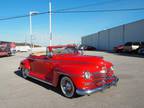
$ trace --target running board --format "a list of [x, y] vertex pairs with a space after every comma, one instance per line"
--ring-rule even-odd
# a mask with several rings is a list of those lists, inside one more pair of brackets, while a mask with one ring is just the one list
[[46, 84], [53, 86], [53, 84], [46, 81], [44, 81], [42, 80], [29, 75], [27, 76], [33, 79], [37, 80]]

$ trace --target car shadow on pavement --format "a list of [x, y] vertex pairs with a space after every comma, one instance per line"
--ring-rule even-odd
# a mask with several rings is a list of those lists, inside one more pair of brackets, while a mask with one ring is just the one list
[[13, 56], [0, 56], [0, 58], [6, 58], [11, 57]]
[[13, 72], [18, 76], [22, 78], [25, 80], [27, 80], [40, 86], [46, 88], [44, 89], [50, 90], [62, 96], [63, 96], [59, 88], [54, 87], [39, 81], [34, 79], [30, 78], [25, 79], [22, 77], [22, 72], [19, 70]]
[[[54, 87], [52, 86], [39, 81], [32, 78], [29, 78], [25, 79], [22, 77], [22, 73], [21, 70], [16, 70], [18, 71], [14, 71], [15, 74], [20, 77], [24, 79], [25, 80], [27, 80], [40, 86], [48, 90], [50, 90], [64, 97], [64, 96], [61, 92], [60, 87]], [[77, 98], [82, 96], [76, 96], [72, 99]], [[70, 99], [69, 97], [68, 99]]]
[[117, 53], [111, 52], [112, 54], [117, 55], [124, 56], [133, 57], [144, 58], [144, 55], [137, 54], [131, 53]]
[[99, 51], [99, 50], [96, 52], [104, 52], [110, 54], [121, 56], [136, 57], [139, 58], [144, 58], [144, 55], [143, 54], [131, 53], [118, 53], [111, 51]]

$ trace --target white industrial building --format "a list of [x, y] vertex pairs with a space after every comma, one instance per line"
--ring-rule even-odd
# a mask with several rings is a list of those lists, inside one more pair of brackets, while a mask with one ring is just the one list
[[123, 44], [127, 42], [144, 41], [144, 20], [139, 20], [141, 21], [137, 21], [132, 23], [126, 24], [116, 27], [101, 31], [94, 34], [92, 34], [82, 37], [82, 39], [81, 40], [83, 45], [86, 45], [95, 47], [99, 50], [103, 50], [112, 51], [115, 46]]

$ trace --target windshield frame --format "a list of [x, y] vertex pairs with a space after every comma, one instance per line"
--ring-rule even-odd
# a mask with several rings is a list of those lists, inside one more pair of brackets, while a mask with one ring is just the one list
[[[47, 48], [46, 55], [48, 55], [48, 56], [53, 56], [53, 55], [64, 55], [64, 54], [78, 54], [79, 53], [79, 50], [77, 48], [76, 45], [61, 45], [61, 46], [50, 46]], [[60, 50], [60, 52], [54, 52], [54, 50], [57, 50], [58, 49]], [[63, 49], [63, 51], [61, 52], [61, 49]], [[71, 49], [73, 49], [73, 53]], [[66, 49], [68, 52], [66, 52]], [[69, 49], [70, 49], [70, 50]], [[65, 50], [65, 51], [64, 51]], [[68, 50], [69, 50], [69, 51]], [[70, 50], [71, 50], [71, 51]]]

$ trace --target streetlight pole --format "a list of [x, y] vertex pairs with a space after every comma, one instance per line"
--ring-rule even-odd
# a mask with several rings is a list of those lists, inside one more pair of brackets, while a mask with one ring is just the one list
[[52, 46], [52, 5], [51, 0], [49, 0], [49, 31], [50, 41], [49, 46]]
[[32, 12], [30, 10], [29, 14], [30, 18], [30, 34], [31, 46], [31, 53], [32, 51]]
[[32, 15], [38, 14], [38, 12], [36, 11], [30, 11], [29, 13], [30, 25], [30, 33], [31, 45], [31, 51], [32, 53], [33, 44], [32, 40], [33, 36], [32, 31]]

